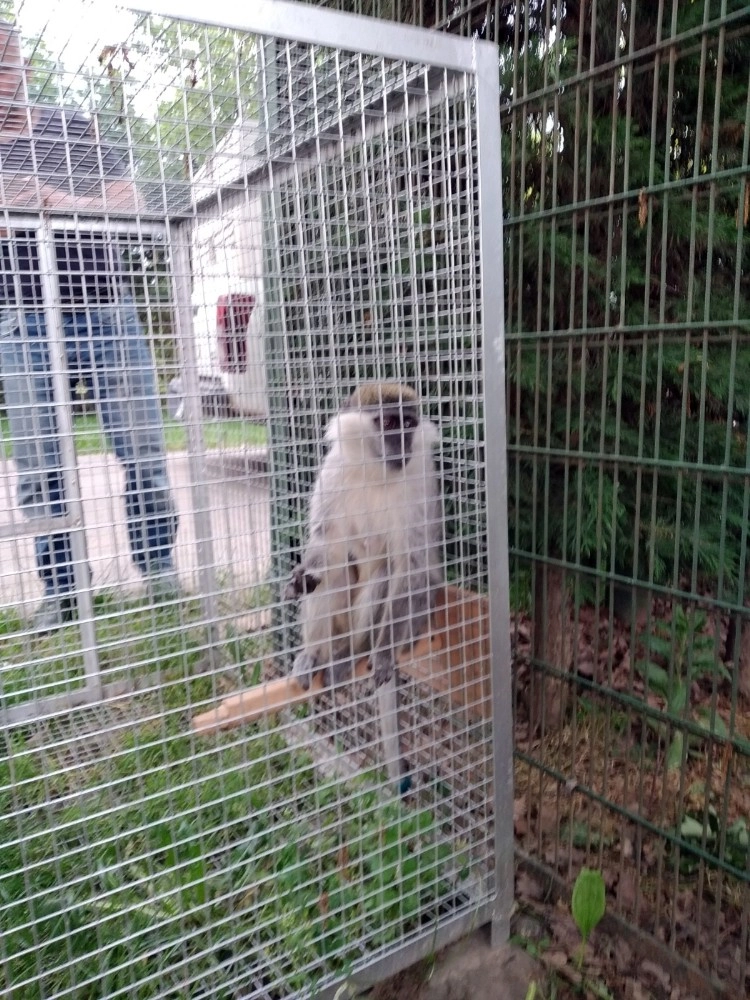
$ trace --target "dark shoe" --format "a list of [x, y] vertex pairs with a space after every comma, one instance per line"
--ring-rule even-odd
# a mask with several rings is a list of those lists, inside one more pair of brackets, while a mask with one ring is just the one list
[[75, 599], [71, 596], [59, 596], [52, 595], [45, 597], [34, 613], [31, 622], [31, 627], [38, 634], [44, 634], [56, 630], [75, 617], [76, 608]]

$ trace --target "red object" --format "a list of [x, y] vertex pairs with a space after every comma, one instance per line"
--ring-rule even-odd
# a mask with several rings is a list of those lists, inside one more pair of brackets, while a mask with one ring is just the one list
[[255, 296], [238, 292], [219, 296], [217, 303], [217, 336], [219, 352], [219, 366], [221, 371], [229, 373], [243, 373], [247, 371], [248, 364], [247, 355], [247, 330], [252, 312], [255, 305]]

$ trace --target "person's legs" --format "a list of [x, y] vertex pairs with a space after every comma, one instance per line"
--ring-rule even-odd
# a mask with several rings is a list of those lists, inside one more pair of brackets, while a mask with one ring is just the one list
[[168, 478], [163, 422], [154, 366], [149, 346], [142, 331], [132, 299], [124, 297], [120, 304], [92, 308], [88, 313], [76, 313], [77, 322], [88, 325], [90, 360], [94, 373], [98, 404], [103, 425], [113, 448], [125, 471], [125, 503], [130, 547], [135, 564], [147, 578], [155, 596], [167, 598], [178, 595], [178, 582], [173, 560], [173, 550], [177, 529], [177, 516]]
[[[54, 404], [50, 362], [43, 313], [7, 308], [0, 309], [0, 369], [18, 479], [18, 503], [25, 516], [32, 519], [61, 517], [67, 513], [64, 495], [63, 466]], [[44, 586], [45, 598], [35, 617], [35, 626], [40, 629], [50, 628], [70, 618], [74, 609], [72, 594], [74, 587], [72, 552], [69, 533], [63, 531], [50, 535], [41, 535], [35, 539], [37, 567]]]

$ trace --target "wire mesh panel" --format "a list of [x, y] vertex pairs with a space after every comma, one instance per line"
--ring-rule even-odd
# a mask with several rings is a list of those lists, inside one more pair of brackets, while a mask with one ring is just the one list
[[[549, 140], [537, 157], [528, 106], [510, 114], [516, 162], [511, 182], [509, 352], [515, 416], [510, 441], [516, 498], [512, 505], [516, 582], [533, 590], [534, 639], [528, 646], [519, 633], [518, 650], [531, 667], [519, 671], [518, 711], [526, 730], [517, 745], [526, 766], [517, 786], [525, 815], [539, 815], [523, 844], [565, 872], [590, 857], [612, 880], [612, 909], [669, 943], [677, 954], [743, 991], [748, 985], [750, 890], [745, 792], [750, 765], [746, 707], [750, 662], [747, 656], [748, 360], [747, 201], [750, 32], [745, 4], [707, 4], [613, 5], [571, 21], [548, 8], [544, 28], [574, 40], [575, 57], [560, 39], [540, 62], [525, 56], [513, 70], [536, 115], [549, 122]], [[569, 803], [560, 803], [555, 786], [573, 780], [579, 790]], [[549, 278], [532, 290], [525, 277], [538, 270]]]
[[[2, 484], [0, 583], [0, 959], [6, 993], [14, 997], [277, 997], [312, 994], [347, 977], [369, 983], [485, 922], [506, 938], [511, 898], [510, 693], [504, 490], [504, 382], [502, 321], [501, 244], [496, 60], [493, 49], [282, 3], [261, 4], [236, 27], [230, 11], [134, 11], [117, 8], [101, 18], [98, 5], [44, 4], [29, 1], [0, 8], [0, 80]], [[327, 490], [333, 513], [317, 535], [328, 539], [347, 522], [343, 564], [331, 544], [323, 563], [309, 562], [316, 479], [346, 454], [348, 490]], [[328, 621], [339, 659], [300, 673], [312, 622]], [[324, 610], [303, 620], [307, 587]], [[329, 584], [328, 571], [345, 575], [346, 586]]]
[[[607, 909], [667, 945], [667, 977], [679, 967], [676, 955], [741, 996], [748, 992], [750, 905], [748, 830], [750, 623], [748, 615], [748, 368], [750, 297], [747, 236], [750, 206], [750, 25], [744, 1], [679, 3], [435, 0], [327, 0], [326, 5], [495, 41], [500, 62], [505, 175], [511, 563], [516, 665], [516, 812], [519, 851], [570, 883], [583, 865], [601, 868], [608, 888]], [[656, 993], [664, 984], [643, 976], [639, 944], [610, 960], [616, 995], [635, 976]]]

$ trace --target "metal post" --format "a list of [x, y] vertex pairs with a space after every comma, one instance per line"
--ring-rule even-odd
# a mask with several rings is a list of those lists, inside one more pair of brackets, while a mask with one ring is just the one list
[[480, 225], [483, 351], [485, 367], [484, 419], [486, 428], [493, 427], [492, 447], [487, 447], [486, 483], [492, 509], [503, 514], [487, 518], [494, 762], [495, 905], [492, 922], [492, 941], [496, 946], [507, 942], [514, 890], [513, 791], [513, 726], [511, 704], [511, 668], [508, 547], [506, 426], [501, 162], [498, 51], [491, 43], [477, 43], [475, 48], [478, 161], [478, 178], [480, 201]]
[[202, 431], [202, 413], [201, 394], [193, 330], [191, 292], [191, 271], [188, 224], [168, 226], [168, 238], [173, 264], [173, 279], [177, 340], [185, 391], [185, 406], [184, 413], [188, 444], [188, 458], [198, 566], [199, 588], [202, 609], [207, 631], [209, 656], [213, 657], [219, 639], [218, 626], [216, 566], [209, 496], [206, 474], [205, 444]]

